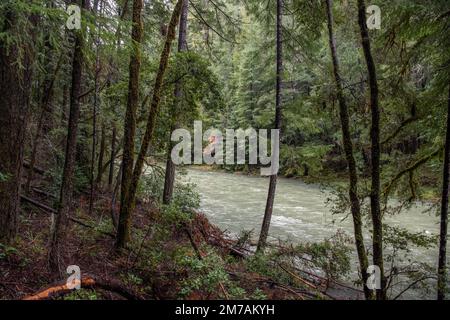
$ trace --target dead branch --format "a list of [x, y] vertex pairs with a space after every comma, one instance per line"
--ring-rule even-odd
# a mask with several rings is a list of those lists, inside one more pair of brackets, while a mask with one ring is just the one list
[[[53, 214], [57, 214], [57, 210], [54, 209], [31, 198], [27, 197], [23, 195], [20, 195], [21, 200], [33, 205], [42, 210], [45, 212]], [[79, 220], [69, 216], [69, 220], [80, 225], [91, 229], [95, 229], [95, 227]], [[115, 234], [98, 230], [97, 230], [99, 233], [115, 238]]]
[[388, 184], [384, 190], [383, 192], [386, 196], [389, 193], [393, 186], [402, 176], [415, 170], [439, 154], [443, 148], [444, 147], [440, 147], [429, 155], [425, 156], [418, 160], [410, 166], [403, 170], [398, 173], [397, 174]]
[[385, 145], [391, 141], [408, 125], [418, 120], [419, 118], [420, 117], [413, 116], [403, 121], [395, 131], [385, 139], [381, 142], [381, 145]]
[[[44, 175], [46, 171], [42, 168], [35, 166], [34, 165], [33, 169], [35, 172], [41, 175]], [[26, 161], [23, 162], [23, 167], [27, 169], [30, 169], [30, 163]]]
[[[142, 296], [125, 287], [120, 283], [116, 281], [95, 278], [90, 276], [80, 279], [82, 280], [76, 280], [70, 285], [75, 285], [80, 284], [81, 288], [90, 289], [100, 289], [116, 293], [129, 300], [143, 300]], [[74, 291], [74, 289], [70, 289], [67, 283], [59, 284], [51, 286], [39, 292], [27, 297], [23, 298], [23, 300], [46, 300], [65, 295]]]

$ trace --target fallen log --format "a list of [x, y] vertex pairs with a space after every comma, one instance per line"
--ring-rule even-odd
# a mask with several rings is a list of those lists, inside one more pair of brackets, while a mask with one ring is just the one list
[[57, 211], [54, 209], [48, 206], [33, 199], [23, 195], [20, 195], [21, 200], [28, 203], [33, 205], [40, 209], [48, 212], [53, 214], [57, 214]]
[[32, 187], [32, 190], [36, 193], [40, 195], [42, 195], [49, 198], [56, 199], [57, 199], [57, 196], [53, 194], [47, 192], [43, 190], [39, 189], [35, 187]]
[[[57, 210], [39, 202], [31, 198], [27, 197], [23, 195], [20, 195], [21, 200], [33, 205], [42, 210], [49, 213], [53, 214], [57, 214]], [[72, 217], [69, 217], [69, 220], [82, 226], [92, 229], [96, 228], [95, 227]], [[115, 238], [115, 234], [109, 232], [105, 232], [100, 230], [97, 230], [99, 233]]]
[[[39, 174], [42, 175], [46, 174], [44, 173], [47, 171], [42, 168], [35, 166], [33, 166], [34, 173], [35, 172]], [[29, 169], [30, 169], [30, 163], [26, 161], [24, 161], [22, 165], [23, 165], [24, 168]]]
[[[85, 277], [80, 280], [75, 279], [71, 284], [73, 287], [79, 284], [81, 288], [90, 289], [101, 289], [107, 291], [116, 293], [125, 298], [129, 300], [142, 300], [144, 299], [140, 294], [136, 293], [120, 284], [119, 282], [91, 277]], [[64, 295], [70, 293], [74, 291], [74, 289], [70, 289], [67, 283], [61, 283], [49, 287], [29, 296], [27, 296], [22, 300], [44, 300], [53, 299]]]

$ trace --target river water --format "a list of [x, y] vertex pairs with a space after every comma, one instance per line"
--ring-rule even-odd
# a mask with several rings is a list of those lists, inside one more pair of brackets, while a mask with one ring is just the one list
[[[238, 234], [243, 230], [253, 230], [256, 238], [259, 233], [263, 217], [269, 181], [268, 178], [220, 172], [214, 172], [189, 168], [186, 177], [190, 182], [195, 184], [201, 198], [201, 211], [207, 215], [211, 222], [233, 234]], [[292, 179], [279, 178], [276, 193], [272, 219], [269, 234], [269, 240], [284, 239], [294, 243], [305, 242], [318, 242], [331, 237], [339, 230], [343, 230], [349, 235], [353, 235], [353, 225], [350, 217], [342, 221], [342, 216], [332, 215], [325, 202], [328, 196], [327, 192], [316, 186]], [[398, 215], [387, 217], [385, 222], [393, 226], [400, 226], [412, 232], [425, 232], [429, 234], [439, 234], [439, 220], [434, 214], [424, 213], [426, 206], [416, 206]], [[437, 261], [437, 249], [424, 249], [412, 248], [411, 255], [414, 261], [426, 262], [434, 266]], [[370, 235], [365, 233], [365, 240], [370, 244]], [[356, 269], [356, 253], [353, 258], [354, 272]]]

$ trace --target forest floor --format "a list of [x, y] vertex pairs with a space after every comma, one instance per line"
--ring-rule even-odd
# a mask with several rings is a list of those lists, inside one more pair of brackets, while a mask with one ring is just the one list
[[[91, 276], [104, 282], [116, 284], [113, 289], [85, 289], [55, 294], [49, 298], [68, 299], [123, 299], [123, 290], [140, 299], [230, 299], [234, 298], [273, 299], [294, 299], [327, 298], [325, 294], [319, 292], [319, 286], [297, 276], [289, 284], [251, 270], [245, 260], [244, 253], [235, 248], [218, 228], [210, 224], [204, 215], [196, 213], [188, 225], [174, 222], [163, 217], [152, 203], [138, 203], [134, 214], [132, 241], [129, 247], [119, 254], [114, 248], [113, 229], [110, 211], [110, 197], [106, 194], [98, 194], [92, 216], [88, 215], [88, 196], [82, 196], [76, 200], [78, 206], [72, 216], [77, 222], [70, 222], [63, 260], [65, 266], [76, 265], [80, 267], [82, 277]], [[21, 213], [17, 241], [10, 246], [0, 245], [0, 299], [20, 299], [34, 294], [45, 288], [51, 288], [65, 281], [63, 276], [58, 282], [47, 270], [47, 244], [51, 222], [51, 214], [26, 203]]]

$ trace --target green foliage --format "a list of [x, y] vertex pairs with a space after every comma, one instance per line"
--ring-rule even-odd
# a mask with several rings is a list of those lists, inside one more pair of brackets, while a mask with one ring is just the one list
[[97, 293], [97, 292], [93, 290], [86, 289], [80, 288], [82, 289], [72, 291], [72, 292], [67, 295], [63, 296], [63, 300], [99, 300], [100, 298]]
[[332, 279], [337, 280], [345, 278], [349, 273], [351, 269], [350, 256], [353, 248], [350, 246], [352, 242], [350, 238], [342, 232], [339, 232], [331, 238], [318, 243], [312, 243], [300, 244], [294, 248], [295, 255], [299, 257], [302, 262], [301, 264], [313, 269], [317, 268], [323, 271], [327, 279]]
[[0, 182], [4, 182], [8, 180], [8, 175], [1, 172], [0, 173]]
[[189, 277], [181, 282], [180, 296], [185, 297], [194, 291], [199, 290], [208, 294], [216, 293], [219, 289], [219, 284], [228, 280], [228, 276], [224, 268], [223, 260], [218, 255], [213, 252], [209, 252], [205, 258], [201, 260], [194, 256], [185, 256], [181, 257], [179, 262], [180, 266], [189, 269]]
[[7, 259], [9, 257], [18, 253], [18, 250], [14, 247], [0, 243], [0, 260]]

